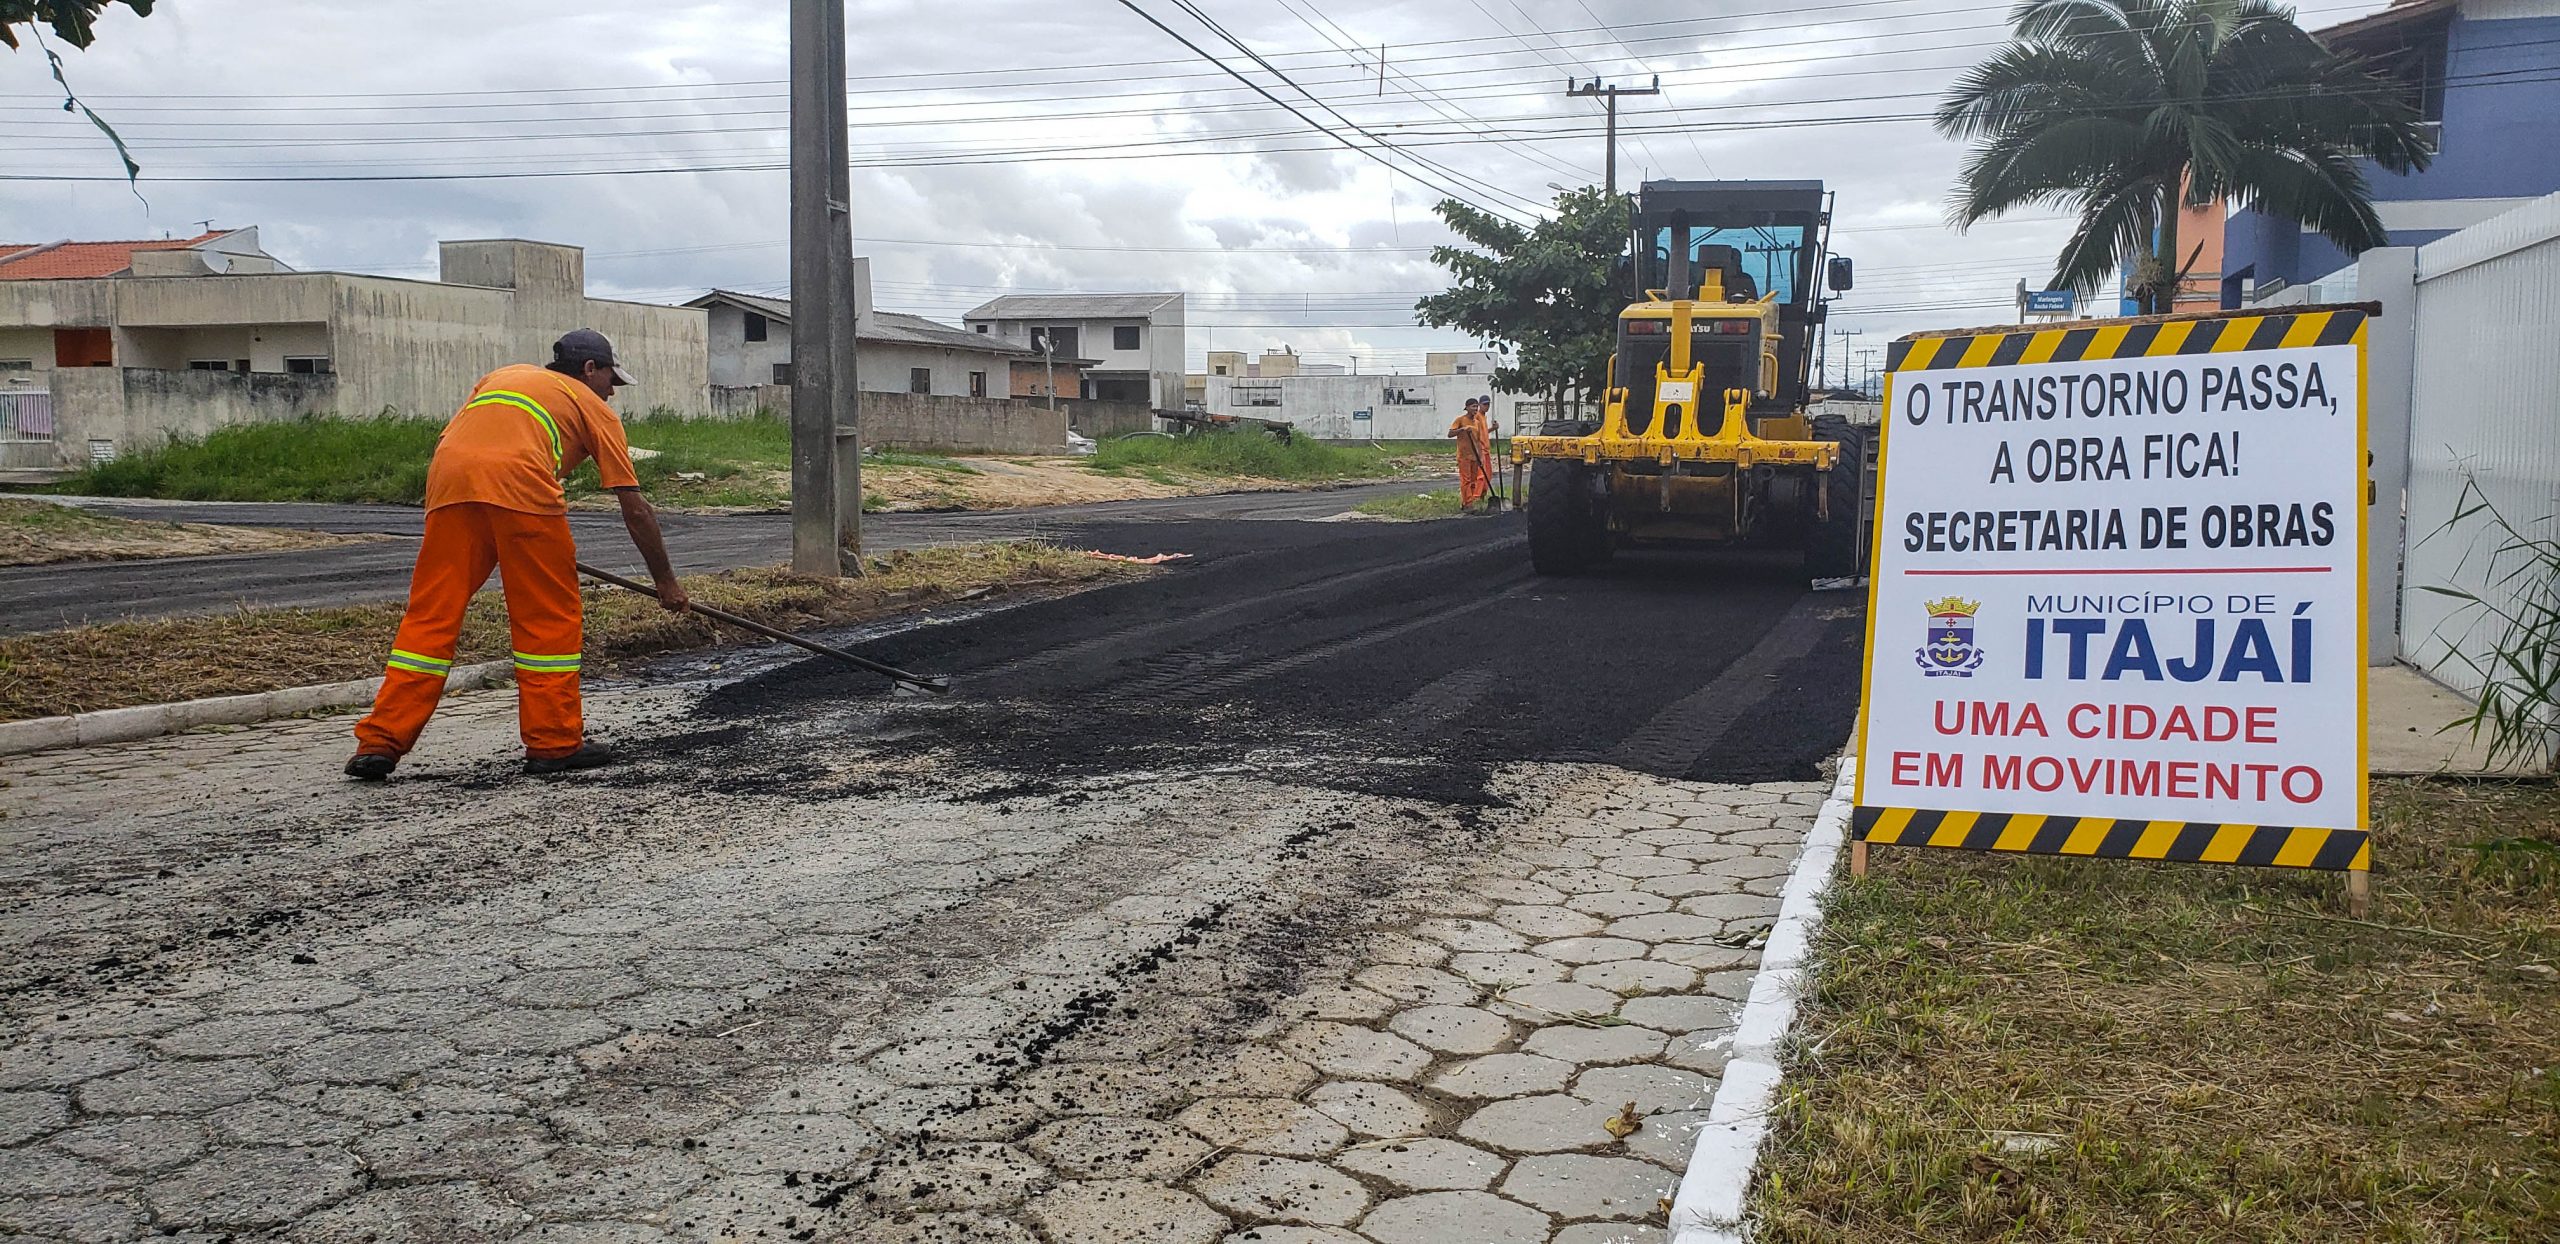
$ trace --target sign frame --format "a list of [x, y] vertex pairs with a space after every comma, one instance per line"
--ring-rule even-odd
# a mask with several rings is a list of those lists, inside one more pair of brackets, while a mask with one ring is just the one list
[[2022, 313], [2034, 315], [2057, 315], [2068, 316], [2076, 310], [2076, 296], [2074, 291], [2069, 289], [2028, 290], [2022, 304]]
[[[1883, 656], [1877, 645], [1878, 603], [1887, 572], [1887, 540], [1872, 541], [1860, 713], [1854, 748], [1859, 768], [1857, 800], [1850, 824], [1852, 874], [1865, 875], [1869, 843], [2017, 854], [2249, 865], [2345, 873], [2350, 911], [2361, 916], [2369, 902], [2371, 795], [2369, 747], [2369, 669], [2362, 658], [2371, 622], [2366, 606], [2372, 495], [2366, 384], [2368, 322], [2381, 308], [2369, 302], [2078, 322], [2066, 327], [1997, 327], [1908, 335], [1889, 346], [1873, 518], [1884, 531], [1899, 378], [1907, 372], [2243, 352], [2309, 346], [2352, 346], [2355, 353], [2354, 413], [2362, 504], [2354, 506], [2355, 539], [2335, 556], [2354, 556], [2354, 620], [2355, 785], [2352, 825], [2306, 826], [2131, 819], [1957, 807], [1925, 808], [1870, 804], [1865, 799], [1874, 760], [1869, 748], [1875, 672]], [[1949, 648], [1969, 646], [1970, 628], [1950, 625]], [[1977, 798], [1938, 802], [1999, 802]]]

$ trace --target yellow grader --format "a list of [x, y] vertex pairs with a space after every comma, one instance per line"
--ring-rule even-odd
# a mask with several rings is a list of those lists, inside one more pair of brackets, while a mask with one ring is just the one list
[[1528, 465], [1527, 518], [1532, 562], [1541, 574], [1570, 574], [1609, 559], [1618, 548], [1645, 545], [1797, 548], [1812, 579], [1860, 574], [1866, 432], [1837, 417], [1807, 415], [1812, 344], [1823, 318], [1817, 275], [1835, 292], [1851, 285], [1849, 261], [1827, 257], [1828, 213], [1822, 183], [1809, 181], [1652, 181], [1641, 186], [1635, 219], [1636, 273], [1644, 294], [1620, 313], [1600, 418], [1554, 418], [1512, 441], [1512, 461]]

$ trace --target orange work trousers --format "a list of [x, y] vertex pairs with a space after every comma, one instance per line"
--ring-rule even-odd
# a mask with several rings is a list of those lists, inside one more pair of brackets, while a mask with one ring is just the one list
[[452, 665], [466, 609], [494, 568], [501, 572], [518, 688], [520, 733], [527, 756], [549, 759], [575, 753], [584, 742], [579, 675], [582, 638], [582, 606], [572, 534], [565, 516], [532, 514], [477, 502], [452, 504], [429, 510], [405, 611], [373, 708], [354, 728], [360, 752], [401, 756], [410, 751], [436, 708]]
[[1485, 445], [1472, 434], [1462, 434], [1458, 439], [1457, 455], [1462, 506], [1472, 508], [1488, 493], [1491, 482], [1490, 456]]

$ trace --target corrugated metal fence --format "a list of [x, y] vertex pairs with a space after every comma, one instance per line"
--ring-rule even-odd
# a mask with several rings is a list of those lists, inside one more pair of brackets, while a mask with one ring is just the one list
[[2478, 607], [2425, 589], [2444, 586], [2473, 593], [2510, 610], [2532, 593], [2553, 590], [2543, 574], [2519, 573], [2528, 559], [2498, 552], [2509, 536], [2484, 512], [2456, 523], [2454, 515], [2482, 501], [2528, 537], [2560, 538], [2560, 195], [2553, 194], [2418, 249], [2400, 656], [2440, 681], [2466, 692], [2478, 691], [2504, 627]]

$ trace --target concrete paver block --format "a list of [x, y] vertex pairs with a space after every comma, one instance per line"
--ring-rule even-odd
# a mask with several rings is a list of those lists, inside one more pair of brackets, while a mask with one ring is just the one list
[[1424, 1006], [1401, 1011], [1388, 1022], [1389, 1030], [1423, 1047], [1443, 1054], [1468, 1055], [1492, 1053], [1509, 1045], [1513, 1025], [1502, 1017], [1478, 1008], [1458, 1006]]
[[1609, 1016], [1617, 1011], [1621, 1001], [1619, 994], [1591, 985], [1559, 981], [1504, 990], [1488, 1006], [1489, 1010], [1535, 1025], [1543, 1025], [1578, 1016], [1586, 1018]]
[[1174, 1121], [1214, 1145], [1248, 1152], [1292, 1156], [1319, 1156], [1336, 1151], [1349, 1141], [1347, 1128], [1308, 1105], [1280, 1098], [1212, 1098], [1193, 1104]]
[[1640, 879], [1682, 875], [1692, 872], [1695, 866], [1688, 861], [1668, 858], [1648, 852], [1615, 855], [1602, 859], [1597, 866], [1603, 872], [1632, 879]]
[[1398, 1036], [1335, 1023], [1319, 1021], [1298, 1026], [1283, 1038], [1280, 1047], [1323, 1073], [1340, 1078], [1391, 1081], [1407, 1081], [1430, 1065], [1430, 1054]]
[[976, 1210], [950, 1213], [929, 1213], [871, 1223], [839, 1238], [844, 1244], [1039, 1244], [1032, 1230], [1009, 1219]]
[[1571, 1154], [1548, 1154], [1520, 1159], [1499, 1187], [1506, 1196], [1565, 1218], [1640, 1218], [1652, 1213], [1660, 1200], [1676, 1188], [1678, 1176], [1656, 1165], [1631, 1159]]
[[1571, 1094], [1596, 1104], [1618, 1106], [1634, 1101], [1640, 1115], [1703, 1109], [1711, 1105], [1717, 1084], [1699, 1073], [1672, 1068], [1648, 1065], [1595, 1068], [1578, 1074], [1571, 1087]]
[[1673, 900], [1650, 892], [1627, 889], [1595, 892], [1570, 896], [1564, 904], [1571, 909], [1605, 919], [1667, 911], [1673, 907]]
[[1659, 1057], [1667, 1041], [1665, 1033], [1634, 1025], [1595, 1027], [1560, 1024], [1543, 1028], [1531, 1035], [1521, 1048], [1526, 1053], [1542, 1055], [1577, 1064], [1606, 1064], [1635, 1062]]
[[327, 1037], [287, 1053], [277, 1064], [286, 1081], [397, 1085], [420, 1072], [455, 1060], [459, 1054], [449, 1043], [430, 1035], [402, 1032], [344, 1034]]
[[1637, 1131], [1622, 1140], [1622, 1149], [1627, 1155], [1653, 1162], [1675, 1172], [1684, 1172], [1697, 1145], [1697, 1136], [1708, 1124], [1709, 1115], [1705, 1109], [1645, 1115]]
[[1500, 1152], [1526, 1154], [1602, 1148], [1615, 1145], [1616, 1139], [1603, 1124], [1617, 1112], [1614, 1107], [1604, 1106], [1561, 1093], [1496, 1101], [1479, 1108], [1456, 1129], [1460, 1138]]
[[1705, 894], [1682, 900], [1677, 905], [1680, 912], [1723, 921], [1753, 918], [1775, 918], [1781, 905], [1778, 899], [1738, 892], [1719, 894]]
[[1635, 887], [1630, 878], [1595, 868], [1553, 868], [1533, 874], [1529, 880], [1570, 895], [1627, 890]]
[[1360, 1137], [1416, 1137], [1428, 1131], [1434, 1122], [1434, 1113], [1407, 1093], [1387, 1085], [1353, 1081], [1337, 1081], [1323, 1085], [1305, 1098], [1308, 1105]]
[[1481, 985], [1497, 987], [1532, 984], [1561, 980], [1570, 972], [1570, 966], [1540, 955], [1522, 952], [1503, 953], [1469, 953], [1452, 956], [1449, 969]]
[[703, 1137], [696, 1152], [701, 1159], [715, 1169], [731, 1173], [832, 1170], [847, 1166], [879, 1140], [876, 1132], [849, 1116], [834, 1114], [751, 1114], [732, 1122]]
[[297, 1224], [287, 1237], [299, 1244], [352, 1244], [357, 1241], [432, 1240], [448, 1244], [479, 1244], [508, 1239], [530, 1222], [530, 1216], [487, 1187], [466, 1181], [411, 1186], [375, 1188], [313, 1215]]
[[1141, 1240], [1156, 1244], [1211, 1244], [1229, 1231], [1229, 1219], [1187, 1193], [1134, 1179], [1067, 1183], [1031, 1201], [1030, 1210], [1053, 1244], [1126, 1244]]
[[1476, 881], [1472, 888], [1478, 894], [1502, 904], [1539, 905], [1552, 905], [1562, 903], [1565, 897], [1563, 892], [1524, 879], [1506, 878], [1495, 878]]
[[1168, 1177], [1193, 1168], [1209, 1151], [1209, 1145], [1185, 1132], [1154, 1120], [1100, 1116], [1062, 1120], [1042, 1126], [1024, 1142], [1027, 1148], [1069, 1178]]
[[1504, 1157], [1446, 1138], [1416, 1138], [1354, 1147], [1335, 1158], [1335, 1165], [1411, 1191], [1479, 1190], [1488, 1187], [1508, 1164]]
[[330, 1023], [314, 1015], [299, 1013], [226, 1015], [182, 1028], [150, 1041], [151, 1048], [163, 1054], [190, 1058], [266, 1056], [293, 1050], [329, 1036], [333, 1030]]
[[1669, 943], [1654, 948], [1652, 955], [1654, 959], [1708, 972], [1734, 971], [1756, 966], [1759, 958], [1758, 945], [1729, 946], [1717, 943]]
[[1734, 1030], [1729, 1027], [1676, 1035], [1668, 1041], [1662, 1060], [1663, 1064], [1712, 1076], [1720, 1076], [1732, 1054]]
[[1384, 965], [1363, 970], [1354, 977], [1355, 982], [1405, 1005], [1416, 1003], [1447, 1004], [1465, 1004], [1474, 1000], [1480, 990], [1466, 979], [1435, 968], [1407, 965]]
[[144, 1194], [162, 1224], [176, 1226], [207, 1224], [243, 1228], [280, 1224], [350, 1196], [362, 1186], [356, 1158], [338, 1149], [245, 1149], [214, 1154], [148, 1186]]
[[1235, 1154], [1217, 1162], [1191, 1184], [1194, 1192], [1213, 1205], [1245, 1221], [1342, 1226], [1358, 1219], [1369, 1206], [1370, 1196], [1360, 1184], [1326, 1165], [1256, 1154]]
[[1431, 1076], [1428, 1087], [1454, 1097], [1492, 1099], [1562, 1091], [1575, 1071], [1571, 1063], [1530, 1054], [1501, 1053], [1460, 1062]]
[[1617, 937], [1575, 937], [1544, 942], [1535, 946], [1536, 953], [1570, 964], [1576, 965], [1645, 957], [1649, 948], [1645, 943]]
[[1496, 909], [1493, 915], [1495, 922], [1525, 936], [1539, 939], [1589, 935], [1600, 931], [1602, 921], [1585, 913], [1557, 905], [1506, 905]]
[[1724, 932], [1723, 921], [1677, 912], [1666, 912], [1628, 917], [1612, 921], [1605, 927], [1608, 936], [1653, 943], [1702, 940], [1716, 937]]
[[1342, 1228], [1289, 1225], [1265, 1225], [1236, 1232], [1223, 1238], [1219, 1244], [1370, 1244], [1364, 1238]]
[[1668, 995], [1629, 999], [1617, 1010], [1620, 1016], [1636, 1024], [1670, 1033], [1686, 1033], [1730, 1027], [1738, 1017], [1741, 1004], [1729, 998]]
[[57, 1129], [69, 1123], [70, 1114], [68, 1099], [62, 1093], [31, 1091], [0, 1091], [0, 1145], [13, 1145]]
[[1485, 1192], [1454, 1191], [1424, 1193], [1383, 1202], [1358, 1224], [1359, 1232], [1379, 1244], [1546, 1244], [1551, 1222], [1545, 1213]]
[[1415, 936], [1444, 945], [1454, 952], [1499, 952], [1520, 950], [1528, 941], [1514, 930], [1490, 921], [1475, 919], [1436, 918], [1419, 922], [1413, 929]]
[[274, 1076], [247, 1059], [222, 1059], [209, 1061], [160, 1062], [80, 1084], [74, 1095], [82, 1110], [99, 1114], [194, 1114], [247, 1099], [274, 1087]]

